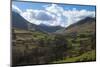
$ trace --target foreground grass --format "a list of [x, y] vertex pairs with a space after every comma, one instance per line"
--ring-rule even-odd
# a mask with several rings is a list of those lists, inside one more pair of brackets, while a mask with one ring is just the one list
[[72, 62], [78, 62], [91, 61], [95, 61], [96, 59], [96, 54], [95, 50], [91, 50], [93, 51], [89, 51], [77, 57], [67, 58], [66, 58], [63, 60], [61, 60], [53, 62], [54, 63], [59, 63]]

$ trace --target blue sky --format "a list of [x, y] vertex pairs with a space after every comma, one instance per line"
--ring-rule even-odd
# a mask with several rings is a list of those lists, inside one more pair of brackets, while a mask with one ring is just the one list
[[43, 24], [51, 26], [57, 26], [59, 25], [65, 27], [69, 26], [69, 25], [79, 21], [80, 20], [81, 20], [87, 17], [95, 17], [95, 8], [97, 7], [93, 6], [79, 5], [63, 4], [59, 4], [49, 3], [37, 2], [39, 3], [35, 2], [14, 2], [16, 1], [12, 2], [12, 10], [16, 11], [17, 12], [23, 17], [30, 22], [38, 25], [42, 23]]
[[[23, 11], [24, 11], [28, 8], [29, 9], [36, 9], [41, 10], [39, 9], [44, 9], [44, 7], [43, 6], [52, 4], [50, 3], [35, 2], [16, 2], [18, 1], [11, 3], [17, 6]], [[78, 10], [85, 9], [91, 11], [95, 11], [96, 6], [95, 8], [95, 6], [84, 5], [86, 6], [81, 5], [77, 5], [65, 4], [56, 4], [58, 5], [64, 9], [65, 10], [73, 10], [71, 9], [76, 8]]]

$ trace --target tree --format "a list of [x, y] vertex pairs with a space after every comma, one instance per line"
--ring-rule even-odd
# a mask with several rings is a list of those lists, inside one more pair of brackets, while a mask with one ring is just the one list
[[65, 36], [63, 35], [56, 35], [55, 38], [55, 42], [56, 48], [55, 46], [54, 51], [56, 55], [56, 60], [61, 59], [63, 59], [64, 55], [65, 51], [66, 53], [67, 47], [67, 41]]

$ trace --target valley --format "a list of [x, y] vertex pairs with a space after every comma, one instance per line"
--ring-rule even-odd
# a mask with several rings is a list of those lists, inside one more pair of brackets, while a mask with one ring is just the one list
[[54, 26], [36, 25], [29, 22], [23, 18], [18, 14], [17, 13], [13, 13], [12, 26], [12, 62], [13, 66], [29, 65], [33, 64], [31, 65], [49, 64], [59, 63], [72, 62], [78, 62], [91, 61], [95, 61], [96, 59], [96, 32], [95, 25], [96, 27], [96, 22], [95, 18], [86, 17], [86, 18], [65, 28], [58, 26]]

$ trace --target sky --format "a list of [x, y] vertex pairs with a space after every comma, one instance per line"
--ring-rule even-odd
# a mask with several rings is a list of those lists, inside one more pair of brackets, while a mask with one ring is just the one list
[[86, 6], [80, 5], [64, 4], [59, 4], [55, 3], [57, 4], [51, 3], [35, 2], [17, 2], [13, 1], [12, 4], [12, 10], [17, 12], [23, 17], [30, 22], [36, 24], [36, 25], [43, 24], [51, 26], [59, 26], [66, 27], [87, 17], [95, 17], [95, 11], [96, 7], [94, 6], [84, 5]]

